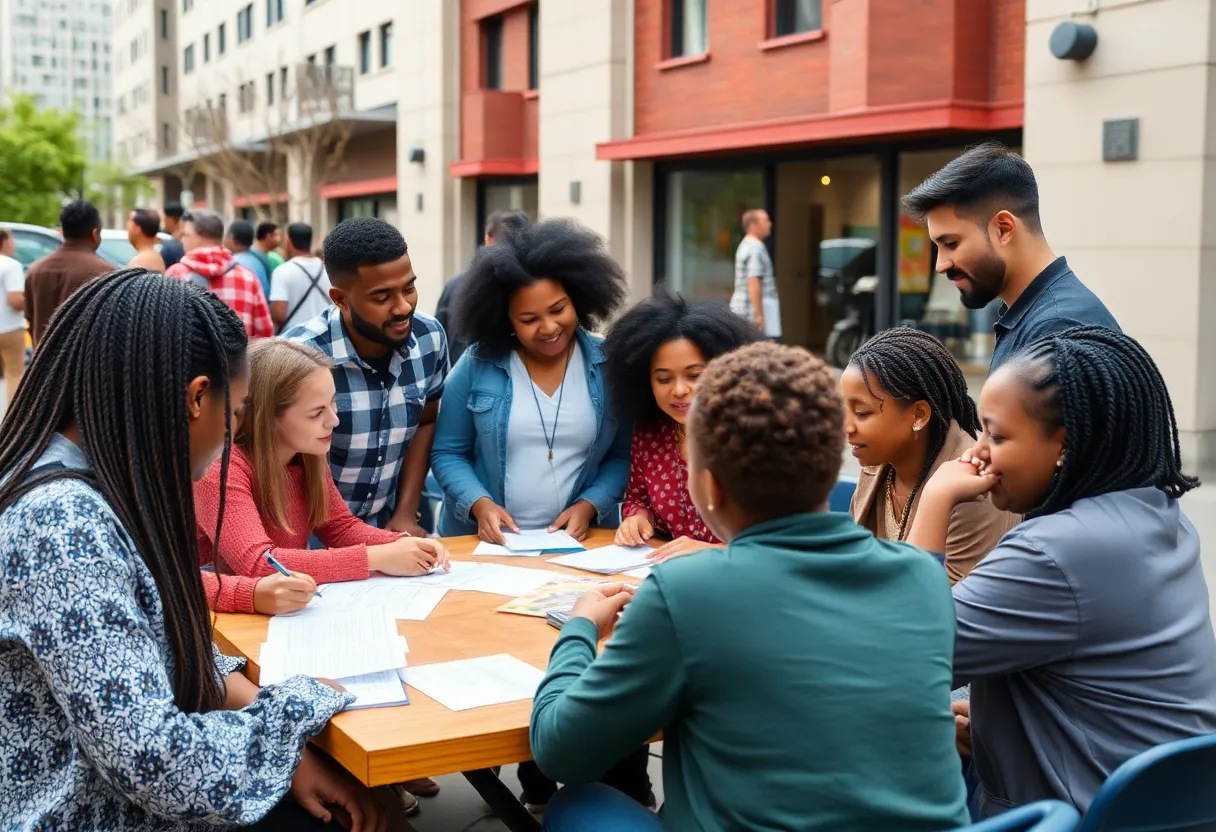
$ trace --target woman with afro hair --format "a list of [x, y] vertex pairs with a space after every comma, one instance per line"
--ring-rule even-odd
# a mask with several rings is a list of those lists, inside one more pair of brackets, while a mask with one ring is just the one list
[[646, 545], [656, 534], [671, 540], [655, 550], [653, 557], [656, 562], [722, 545], [706, 525], [689, 498], [687, 487], [687, 441], [685, 428], [692, 399], [699, 379], [710, 360], [761, 338], [754, 326], [722, 304], [706, 301], [690, 303], [681, 298], [661, 294], [634, 307], [615, 323], [603, 346], [608, 357], [607, 372], [622, 420], [633, 424], [630, 475], [616, 544], [632, 546]]

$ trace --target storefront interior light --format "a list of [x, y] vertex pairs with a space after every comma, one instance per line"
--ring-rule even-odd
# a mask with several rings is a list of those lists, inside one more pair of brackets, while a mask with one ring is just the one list
[[820, 180], [822, 185], [827, 186], [831, 184], [831, 177], [828, 175], [823, 175]]

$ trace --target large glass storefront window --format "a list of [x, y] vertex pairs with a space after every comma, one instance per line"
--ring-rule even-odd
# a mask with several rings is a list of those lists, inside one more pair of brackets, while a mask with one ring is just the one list
[[483, 189], [484, 213], [481, 222], [493, 212], [507, 210], [524, 212], [533, 220], [537, 219], [538, 187], [536, 178], [528, 180], [516, 181], [505, 181], [485, 180], [482, 184]]
[[688, 170], [671, 172], [667, 179], [665, 280], [670, 290], [691, 299], [709, 298], [729, 301], [734, 285], [734, 263], [735, 251], [743, 236], [741, 219], [746, 210], [765, 207], [764, 176], [761, 168], [740, 170]]

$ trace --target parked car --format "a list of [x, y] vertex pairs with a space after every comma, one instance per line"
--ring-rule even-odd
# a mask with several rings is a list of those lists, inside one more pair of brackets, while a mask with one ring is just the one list
[[[0, 225], [12, 231], [16, 245], [15, 258], [27, 269], [34, 262], [50, 253], [62, 245], [62, 237], [57, 230], [46, 227], [21, 223], [0, 223]], [[125, 229], [102, 229], [102, 241], [97, 253], [101, 257], [117, 267], [124, 267], [137, 253], [130, 243]], [[170, 239], [170, 235], [161, 231], [158, 236], [163, 241]]]

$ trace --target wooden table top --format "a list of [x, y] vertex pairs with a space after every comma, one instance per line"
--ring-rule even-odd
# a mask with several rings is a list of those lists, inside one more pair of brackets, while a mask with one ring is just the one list
[[[336, 715], [314, 741], [366, 785], [375, 786], [478, 769], [531, 759], [528, 730], [532, 704], [531, 699], [455, 713], [411, 687], [409, 706], [350, 711]], [[425, 621], [398, 621], [399, 632], [408, 638], [410, 666], [508, 653], [542, 670], [546, 665], [558, 632], [541, 618], [495, 612], [509, 597], [452, 589]], [[223, 652], [248, 659], [247, 676], [256, 683], [260, 674], [257, 658], [266, 635], [269, 618], [261, 615], [217, 614], [214, 628], [216, 641]], [[475, 561], [549, 570], [560, 576], [585, 579], [606, 577], [554, 565], [541, 558], [479, 558]], [[445, 539], [453, 560], [471, 561], [476, 537]], [[589, 549], [611, 544], [613, 531], [592, 529], [585, 543]]]

